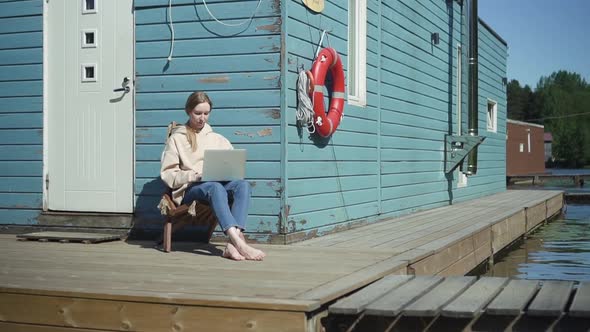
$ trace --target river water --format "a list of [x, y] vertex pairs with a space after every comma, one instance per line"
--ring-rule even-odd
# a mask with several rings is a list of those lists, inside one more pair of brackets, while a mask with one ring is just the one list
[[[497, 257], [494, 266], [482, 275], [490, 276], [512, 277], [522, 279], [545, 280], [557, 280], [590, 281], [590, 205], [572, 204], [566, 204], [565, 213], [555, 220], [539, 228], [528, 236], [526, 240], [515, 243]], [[547, 183], [533, 189], [558, 189], [573, 193], [590, 193], [590, 183], [586, 183], [584, 188], [575, 188], [571, 182], [563, 181], [562, 182]], [[553, 174], [590, 174], [590, 170], [553, 170]]]

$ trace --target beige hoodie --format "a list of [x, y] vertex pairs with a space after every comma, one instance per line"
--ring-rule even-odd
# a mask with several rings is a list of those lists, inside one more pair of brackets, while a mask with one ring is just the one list
[[168, 187], [172, 189], [172, 198], [176, 204], [181, 204], [185, 191], [190, 183], [197, 181], [197, 174], [202, 174], [204, 150], [209, 149], [233, 149], [231, 143], [223, 136], [214, 132], [209, 124], [205, 124], [204, 128], [197, 135], [197, 148], [194, 152], [190, 145], [187, 135], [195, 135], [195, 133], [188, 131], [185, 125], [180, 125], [172, 129], [172, 132], [166, 143], [161, 160], [161, 178]]

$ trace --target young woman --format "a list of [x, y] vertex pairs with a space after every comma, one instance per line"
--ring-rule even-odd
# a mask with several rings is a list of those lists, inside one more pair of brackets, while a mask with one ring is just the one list
[[[191, 94], [186, 101], [185, 110], [188, 116], [188, 120], [185, 125], [175, 127], [166, 143], [161, 162], [161, 178], [172, 190], [172, 198], [176, 204], [190, 203], [195, 200], [208, 201], [219, 222], [220, 226], [229, 239], [222, 256], [233, 260], [261, 260], [265, 257], [265, 253], [248, 245], [243, 234], [246, 222], [251, 192], [249, 182], [242, 180], [223, 182], [200, 182], [203, 165], [204, 149], [233, 149], [231, 143], [223, 136], [214, 132], [208, 123], [208, 119], [213, 105], [206, 93], [198, 91]], [[228, 201], [228, 195], [231, 191], [233, 202], [230, 208]]]

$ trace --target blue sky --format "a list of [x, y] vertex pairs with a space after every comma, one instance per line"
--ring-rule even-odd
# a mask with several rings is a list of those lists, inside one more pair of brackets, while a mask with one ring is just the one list
[[523, 85], [528, 84], [534, 89], [541, 76], [547, 76], [556, 71], [561, 69], [579, 73], [590, 84], [590, 0], [478, 0], [479, 17], [494, 29], [508, 44], [508, 62], [507, 75], [509, 80], [516, 79]]

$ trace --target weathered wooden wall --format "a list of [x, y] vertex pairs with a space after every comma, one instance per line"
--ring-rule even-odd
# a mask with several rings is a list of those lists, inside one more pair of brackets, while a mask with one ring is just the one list
[[[174, 54], [171, 62], [167, 62], [171, 40], [171, 32], [168, 22], [168, 0], [136, 0], [136, 34], [136, 216], [140, 219], [160, 220], [156, 206], [164, 187], [159, 178], [160, 158], [166, 136], [166, 127], [170, 121], [184, 122], [187, 118], [184, 112], [184, 104], [189, 94], [196, 90], [207, 91], [215, 105], [209, 119], [214, 129], [228, 138], [236, 148], [248, 149], [247, 178], [254, 186], [248, 226], [250, 231], [262, 233], [277, 233], [281, 186], [280, 146], [281, 142], [280, 82], [281, 16], [279, 1], [263, 1], [252, 20], [247, 20], [256, 8], [257, 1], [207, 1], [210, 10], [220, 21], [229, 24], [247, 23], [232, 28], [218, 23], [208, 14], [201, 1], [175, 0], [172, 7], [172, 19], [175, 33]], [[158, 221], [154, 227], [162, 227]]]
[[[286, 232], [300, 232], [294, 240], [349, 227], [352, 223], [366, 223], [390, 216], [405, 214], [505, 190], [505, 145], [506, 94], [502, 80], [506, 72], [507, 46], [485, 25], [479, 24], [479, 133], [487, 138], [479, 151], [479, 173], [469, 178], [467, 187], [457, 188], [456, 173], [447, 177], [444, 172], [444, 134], [457, 132], [457, 44], [463, 44], [462, 88], [463, 132], [467, 132], [467, 54], [468, 46], [466, 18], [457, 2], [400, 0], [394, 1], [368, 0], [367, 35], [367, 107], [359, 107], [346, 104], [344, 121], [329, 141], [308, 139], [305, 131], [300, 136], [295, 123], [296, 92], [296, 75], [302, 66], [309, 70], [323, 29], [330, 33], [324, 45], [338, 49], [346, 68], [348, 44], [347, 26], [348, 14], [346, 1], [326, 0], [322, 14], [312, 14], [298, 1], [286, 1], [287, 88], [287, 189], [289, 213]], [[486, 110], [488, 97], [498, 102], [498, 129], [496, 133], [486, 132]], [[432, 32], [439, 32], [440, 44], [434, 45], [431, 41]]]
[[0, 2], [0, 224], [33, 224], [42, 207], [43, 169], [43, 72], [42, 68], [43, 58], [43, 0], [28, 0], [26, 1]]
[[[393, 2], [382, 1], [382, 75], [381, 93], [382, 97], [381, 126], [382, 157], [381, 171], [383, 212], [387, 214], [404, 214], [450, 203], [449, 188], [452, 184], [443, 171], [444, 149], [444, 136], [453, 130], [456, 88], [456, 46], [461, 39], [460, 8], [454, 1], [447, 4], [443, 1], [421, 1], [417, 2], [404, 0]], [[434, 45], [431, 41], [431, 33], [439, 33], [441, 43]]]
[[[323, 29], [330, 31], [323, 44], [338, 49], [346, 68], [348, 47], [348, 1], [326, 0], [326, 8], [320, 15], [308, 11], [299, 0], [263, 0], [252, 21], [248, 21], [257, 4], [258, 0], [208, 0], [209, 8], [222, 22], [234, 24], [246, 21], [244, 25], [232, 27], [216, 22], [205, 9], [202, 1], [174, 0], [172, 10], [175, 38], [172, 61], [167, 61], [171, 43], [171, 31], [168, 20], [168, 0], [135, 0], [136, 69], [136, 133], [135, 168], [136, 216], [142, 228], [161, 228], [156, 204], [164, 188], [159, 179], [159, 163], [169, 121], [185, 121], [184, 102], [192, 91], [205, 89], [211, 96], [215, 106], [210, 119], [211, 124], [238, 147], [248, 149], [247, 179], [255, 186], [248, 227], [261, 241], [272, 240], [271, 234], [293, 234], [295, 240], [382, 219], [494, 193], [505, 189], [506, 94], [502, 80], [506, 72], [507, 46], [486, 26], [480, 23], [479, 64], [479, 131], [487, 139], [479, 149], [479, 174], [469, 178], [467, 187], [458, 188], [456, 179], [444, 175], [444, 134], [453, 133], [457, 125], [457, 44], [463, 44], [463, 119], [465, 132], [467, 117], [467, 28], [458, 3], [433, 0], [368, 0], [367, 29], [367, 107], [346, 105], [344, 120], [336, 133], [328, 140], [310, 138], [296, 127], [296, 83], [299, 70], [310, 68]], [[42, 55], [42, 0], [0, 2], [0, 176], [0, 224], [34, 224], [42, 206]], [[498, 132], [493, 134], [485, 130], [487, 97], [498, 102]], [[434, 45], [431, 41], [432, 32], [440, 33], [440, 44]]]
[[[378, 98], [376, 93], [378, 58], [371, 52], [376, 51], [376, 41], [369, 39], [367, 46], [368, 52], [367, 65], [368, 105], [365, 109], [345, 104], [345, 116], [337, 131], [330, 140], [310, 139], [305, 129], [299, 134], [295, 116], [297, 99], [296, 92], [297, 75], [302, 66], [309, 71], [323, 30], [328, 30], [329, 34], [324, 40], [324, 47], [330, 46], [336, 49], [342, 57], [343, 65], [347, 67], [348, 1], [326, 1], [322, 14], [314, 14], [306, 9], [300, 1], [284, 1], [286, 5], [286, 46], [288, 73], [286, 77], [287, 97], [287, 140], [286, 163], [288, 180], [287, 189], [289, 212], [286, 232], [317, 229], [325, 226], [377, 215], [379, 211], [379, 205]], [[372, 26], [368, 23], [368, 35], [375, 35]], [[368, 22], [377, 21], [372, 17], [368, 17]]]

